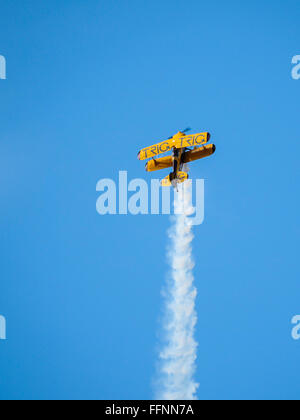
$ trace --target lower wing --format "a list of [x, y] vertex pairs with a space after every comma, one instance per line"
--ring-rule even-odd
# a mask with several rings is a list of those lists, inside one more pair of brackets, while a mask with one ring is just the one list
[[172, 167], [173, 163], [173, 159], [172, 156], [168, 156], [166, 157], [155, 159], [153, 159], [147, 162], [146, 167], [146, 171], [150, 172], [168, 168]]
[[186, 152], [183, 158], [183, 163], [187, 163], [190, 162], [207, 157], [215, 153], [216, 147], [214, 144], [210, 144], [199, 148]]
[[[215, 153], [216, 148], [214, 144], [210, 144], [199, 148], [186, 152], [183, 157], [183, 163], [187, 163], [201, 159], [207, 157]], [[150, 172], [164, 169], [169, 168], [173, 166], [173, 159], [171, 155], [166, 157], [159, 158], [157, 159], [153, 159], [147, 162], [146, 167], [146, 171]]]

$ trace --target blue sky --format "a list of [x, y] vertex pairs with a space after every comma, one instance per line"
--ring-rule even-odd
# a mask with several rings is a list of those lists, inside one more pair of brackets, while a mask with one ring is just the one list
[[199, 320], [196, 333], [199, 344], [197, 376], [200, 399], [299, 399], [300, 342], [291, 339], [291, 318], [300, 313], [298, 248], [299, 244], [299, 168], [300, 136], [299, 113], [300, 81], [291, 79], [292, 57], [300, 52], [299, 1], [228, 1], [170, 0], [145, 2], [137, 1], [60, 0], [44, 1], [17, 0], [1, 3], [0, 26], [0, 53], [7, 59], [7, 80], [0, 80], [1, 139], [0, 143], [1, 231], [0, 253], [1, 257], [0, 312], [7, 320], [7, 341], [0, 341], [0, 399], [152, 399], [162, 299], [160, 294], [168, 269], [165, 259], [169, 218], [165, 216], [99, 216], [95, 210], [97, 181], [102, 178], [117, 179], [119, 170], [128, 170], [129, 178], [145, 177], [144, 166], [135, 158], [139, 149], [190, 125], [196, 132], [209, 130], [217, 147], [215, 156], [192, 165], [192, 177], [206, 179], [206, 217], [203, 225], [195, 228], [194, 257], [196, 261], [197, 309]]

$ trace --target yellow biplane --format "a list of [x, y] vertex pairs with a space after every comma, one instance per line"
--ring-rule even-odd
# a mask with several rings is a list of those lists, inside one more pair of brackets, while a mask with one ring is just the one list
[[[173, 186], [176, 189], [178, 184], [182, 183], [188, 179], [189, 175], [183, 170], [185, 164], [211, 155], [215, 152], [216, 148], [214, 144], [206, 144], [209, 142], [211, 135], [207, 132], [188, 135], [185, 133], [191, 130], [188, 128], [179, 132], [165, 141], [143, 149], [138, 154], [138, 159], [143, 160], [150, 159], [146, 164], [146, 171], [150, 172], [173, 167], [173, 171], [167, 177], [162, 180], [161, 185], [165, 187]], [[171, 151], [172, 151], [172, 155], [164, 157], [156, 158], [159, 155]]]

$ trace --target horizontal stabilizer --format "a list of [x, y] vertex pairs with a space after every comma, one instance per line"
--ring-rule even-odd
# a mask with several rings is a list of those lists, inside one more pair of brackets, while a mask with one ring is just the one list
[[184, 172], [178, 172], [177, 177], [177, 183], [182, 183], [187, 180], [189, 179], [189, 177], [188, 173]]
[[169, 175], [161, 181], [161, 186], [164, 187], [171, 187], [172, 185], [170, 180], [170, 176]]
[[177, 177], [171, 178], [175, 175], [171, 174], [169, 175], [161, 181], [161, 186], [164, 187], [169, 187], [173, 186], [174, 188], [178, 185], [176, 184], [180, 184], [186, 181], [189, 177], [188, 173], [184, 172], [178, 172], [177, 175]]

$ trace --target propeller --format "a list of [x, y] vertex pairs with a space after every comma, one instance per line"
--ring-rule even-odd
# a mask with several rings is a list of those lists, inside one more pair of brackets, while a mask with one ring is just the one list
[[[186, 133], [192, 130], [191, 129], [190, 127], [185, 128], [187, 129], [181, 130], [179, 131], [182, 133]], [[173, 136], [172, 136], [168, 138], [168, 140], [173, 138]]]

